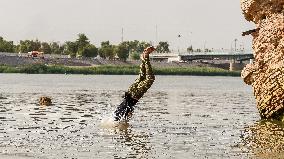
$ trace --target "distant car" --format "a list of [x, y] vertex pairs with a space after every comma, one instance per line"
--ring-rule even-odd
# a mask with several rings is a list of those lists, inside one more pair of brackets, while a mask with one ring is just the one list
[[32, 52], [28, 52], [28, 57], [30, 57], [34, 58], [35, 57], [44, 58], [43, 53], [44, 55], [44, 52], [34, 51], [30, 51]]

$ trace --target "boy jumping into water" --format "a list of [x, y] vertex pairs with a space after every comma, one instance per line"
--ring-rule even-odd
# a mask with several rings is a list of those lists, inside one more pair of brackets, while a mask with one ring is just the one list
[[114, 113], [114, 117], [115, 121], [119, 121], [122, 119], [129, 119], [129, 118], [134, 110], [134, 108], [133, 108], [138, 101], [147, 91], [151, 86], [153, 83], [155, 79], [155, 77], [153, 73], [149, 58], [149, 54], [153, 52], [156, 49], [152, 46], [146, 48], [141, 55], [142, 64], [140, 66], [140, 72], [138, 77], [135, 81], [129, 88], [127, 92], [125, 92], [124, 98], [121, 104], [119, 105]]

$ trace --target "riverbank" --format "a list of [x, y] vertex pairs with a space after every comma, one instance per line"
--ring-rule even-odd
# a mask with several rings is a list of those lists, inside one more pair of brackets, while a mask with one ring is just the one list
[[[92, 74], [115, 75], [135, 75], [139, 73], [139, 66], [119, 65], [121, 66], [115, 65], [110, 65], [88, 66], [70, 66], [54, 65], [34, 64], [29, 65], [17, 66], [0, 65], [0, 73], [16, 73], [39, 74]], [[154, 67], [155, 75], [185, 75], [206, 76], [240, 76], [240, 71], [230, 71], [218, 68], [208, 67], [201, 67], [196, 66], [192, 67], [167, 67], [163, 68], [159, 67]]]

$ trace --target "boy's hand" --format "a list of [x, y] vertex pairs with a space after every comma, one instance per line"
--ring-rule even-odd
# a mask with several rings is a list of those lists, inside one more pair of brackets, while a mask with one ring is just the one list
[[151, 47], [146, 47], [148, 48], [144, 49], [143, 53], [148, 54], [149, 54], [156, 50], [153, 46], [149, 46]]
[[156, 50], [153, 46], [151, 46], [146, 48], [145, 48], [143, 52], [140, 57], [141, 57], [142, 60], [146, 58], [149, 58], [149, 54]]

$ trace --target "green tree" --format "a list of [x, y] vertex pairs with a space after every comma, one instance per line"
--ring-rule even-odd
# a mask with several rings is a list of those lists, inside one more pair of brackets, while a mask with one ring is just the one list
[[127, 47], [128, 45], [128, 50], [131, 51], [138, 51], [138, 49], [139, 41], [137, 40], [133, 40], [135, 41], [129, 41]]
[[41, 47], [41, 42], [37, 40], [36, 41], [30, 40], [21, 40], [19, 46], [19, 48], [18, 46], [20, 52], [24, 52], [26, 53], [32, 51], [39, 51]]
[[140, 58], [140, 54], [137, 52], [133, 52], [130, 54], [130, 58], [133, 60], [139, 60]]
[[71, 56], [72, 57], [76, 57], [76, 53], [78, 52], [78, 46], [76, 42], [68, 41], [66, 43], [65, 41], [64, 50], [64, 54], [67, 54]]
[[41, 45], [40, 51], [44, 52], [46, 54], [51, 54], [51, 49], [50, 45], [46, 42], [42, 42]]
[[81, 33], [79, 34], [78, 35], [78, 39], [76, 40], [77, 48], [78, 46], [78, 51], [82, 49], [83, 49], [89, 45], [90, 45], [89, 39], [88, 39], [86, 35], [82, 33]]
[[150, 44], [146, 42], [142, 41], [142, 42], [137, 41], [139, 40], [136, 40], [132, 41], [125, 41], [121, 43], [126, 46], [129, 51], [129, 53], [136, 52], [143, 52], [143, 51], [145, 48], [150, 46]]
[[27, 40], [25, 41], [20, 40], [20, 44], [17, 46], [19, 47], [17, 47], [19, 52], [25, 52], [25, 53], [29, 52], [29, 46]]
[[168, 42], [161, 42], [163, 41], [159, 42], [158, 46], [157, 47], [157, 52], [162, 53], [166, 53], [170, 52], [169, 47], [169, 46]]
[[122, 42], [124, 43], [119, 44], [116, 48], [115, 50], [116, 54], [119, 58], [120, 59], [125, 61], [129, 56], [129, 52], [130, 48], [128, 44], [127, 46], [127, 43]]
[[13, 43], [13, 41], [7, 41], [3, 39], [5, 38], [1, 37], [0, 38], [0, 52], [15, 52], [15, 47]]
[[115, 56], [115, 46], [110, 44], [110, 42], [108, 41], [103, 41], [105, 42], [101, 42], [101, 49], [100, 47], [98, 54], [99, 52], [100, 57], [104, 58], [113, 59]]
[[56, 42], [52, 42], [50, 45], [52, 55], [53, 54], [61, 54], [62, 53], [61, 50], [60, 45]]
[[39, 51], [41, 47], [41, 42], [40, 41], [36, 39], [35, 41], [32, 40], [30, 41], [31, 45], [32, 51]]
[[91, 44], [83, 48], [78, 51], [78, 56], [85, 57], [96, 57], [98, 54], [98, 49], [93, 45]]
[[137, 51], [136, 49], [137, 52], [142, 53], [144, 49], [152, 45], [149, 44], [151, 43], [148, 43], [143, 41], [139, 43], [137, 47]]

